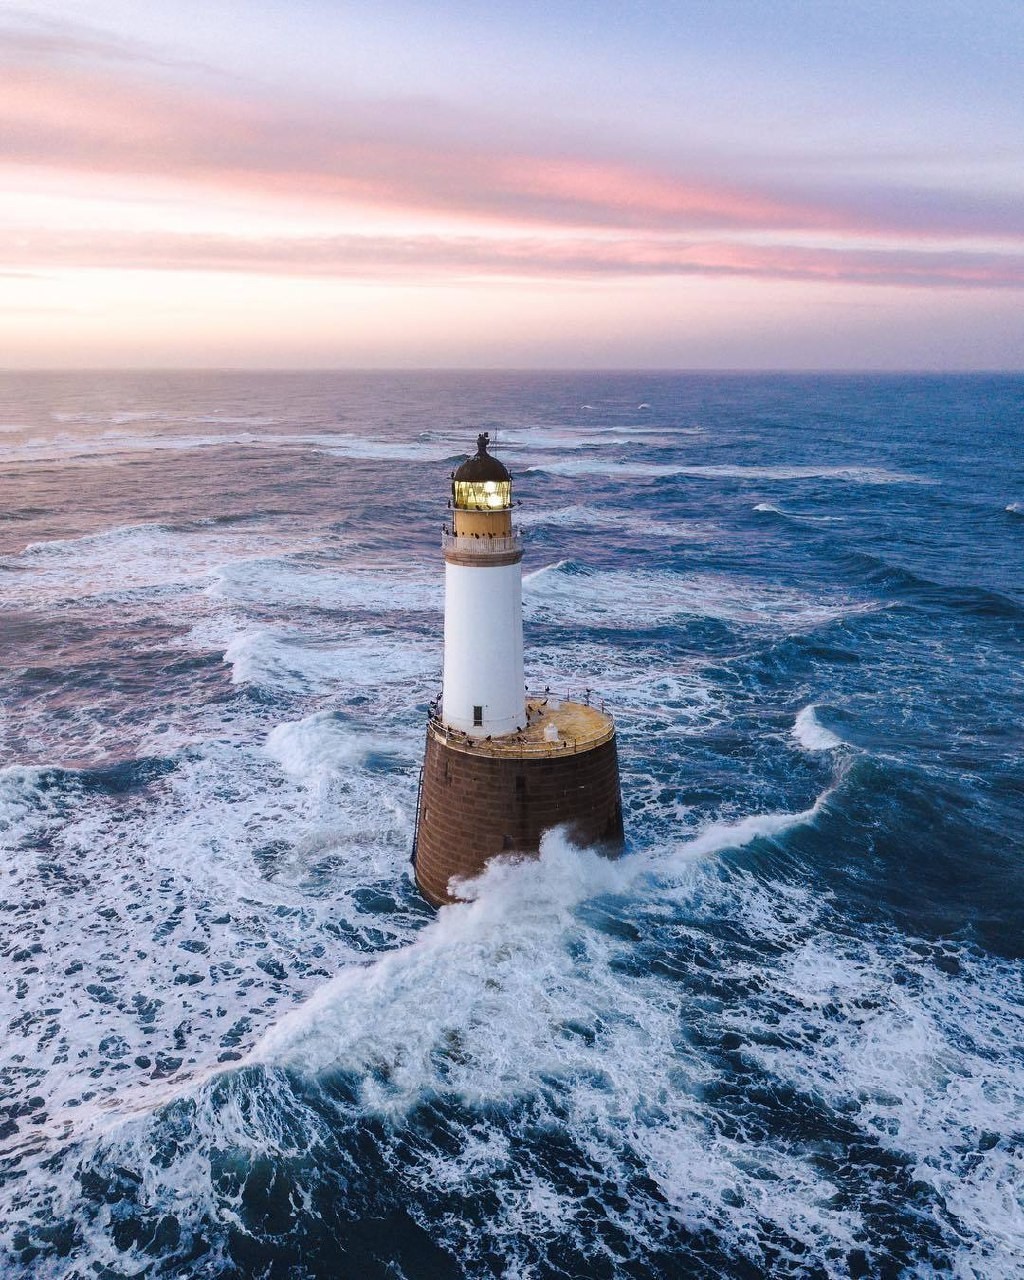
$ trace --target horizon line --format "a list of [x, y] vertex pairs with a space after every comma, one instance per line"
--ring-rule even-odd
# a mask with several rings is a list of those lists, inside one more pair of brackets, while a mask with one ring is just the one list
[[477, 374], [626, 375], [645, 374], [683, 376], [903, 376], [961, 377], [1024, 376], [1024, 367], [984, 368], [954, 367], [947, 368], [925, 367], [887, 368], [883, 367], [729, 366], [553, 366], [532, 365], [512, 366], [402, 365], [200, 365], [178, 364], [124, 365], [74, 365], [0, 366], [0, 376], [31, 374], [35, 375], [77, 373], [110, 374], [146, 373], [307, 374], [347, 373], [356, 374]]

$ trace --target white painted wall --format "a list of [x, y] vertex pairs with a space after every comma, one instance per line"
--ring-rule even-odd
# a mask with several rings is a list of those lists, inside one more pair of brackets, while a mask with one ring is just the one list
[[[445, 564], [445, 614], [442, 719], [448, 726], [461, 730], [474, 737], [498, 736], [515, 731], [526, 724], [523, 653], [521, 564], [482, 567]], [[473, 705], [483, 706], [483, 724], [477, 727], [473, 722]]]

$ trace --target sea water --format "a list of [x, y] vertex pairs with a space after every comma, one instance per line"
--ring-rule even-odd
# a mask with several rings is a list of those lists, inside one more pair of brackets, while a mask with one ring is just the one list
[[[643, 374], [63, 374], [0, 376], [0, 898], [0, 1268], [5, 1276], [530, 1277], [1009, 1276], [1024, 1275], [1024, 667], [1024, 379], [1017, 377], [719, 376]], [[484, 429], [513, 473], [525, 543], [526, 652], [531, 686], [595, 690], [618, 720], [628, 854], [609, 863], [551, 833], [537, 863], [492, 865], [461, 904], [434, 914], [416, 894], [408, 864], [425, 716], [441, 675], [443, 572], [439, 543], [450, 471]]]

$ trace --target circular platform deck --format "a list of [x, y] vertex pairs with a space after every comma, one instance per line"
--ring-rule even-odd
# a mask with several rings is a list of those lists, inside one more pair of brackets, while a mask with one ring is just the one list
[[431, 719], [429, 733], [450, 749], [499, 758], [535, 758], [554, 757], [592, 749], [612, 739], [615, 731], [612, 718], [602, 710], [587, 703], [545, 698], [531, 698], [526, 705], [528, 723], [521, 731], [493, 738], [477, 738], [446, 726], [438, 719]]

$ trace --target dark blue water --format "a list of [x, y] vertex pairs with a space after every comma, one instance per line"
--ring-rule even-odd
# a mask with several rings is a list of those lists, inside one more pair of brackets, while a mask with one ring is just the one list
[[[11, 1276], [523, 1277], [1024, 1276], [1024, 667], [1024, 378], [580, 374], [44, 374], [0, 376], [0, 829], [3, 920], [0, 1073], [0, 1271]], [[442, 568], [438, 544], [451, 465], [485, 428], [514, 474], [526, 533], [526, 665], [532, 684], [599, 689], [619, 722], [629, 856], [612, 864], [551, 837], [538, 864], [491, 867], [470, 902], [433, 915], [411, 885], [408, 858], [424, 717], [441, 672]]]

